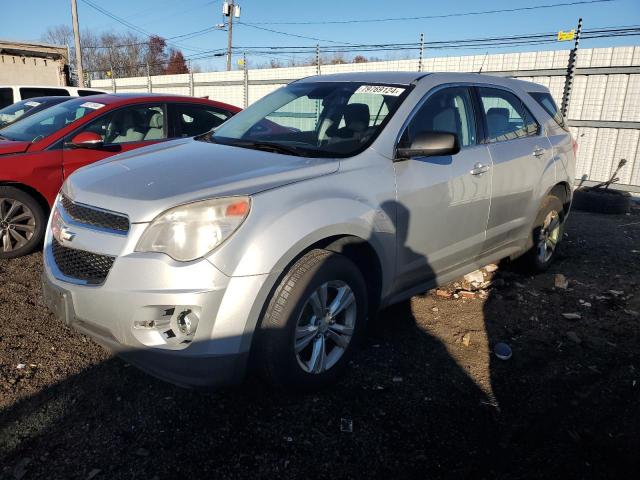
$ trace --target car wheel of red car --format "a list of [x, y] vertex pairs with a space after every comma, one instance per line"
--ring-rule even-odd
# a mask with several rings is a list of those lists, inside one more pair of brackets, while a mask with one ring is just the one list
[[43, 209], [33, 197], [19, 189], [4, 185], [0, 190], [0, 258], [14, 258], [30, 253], [39, 246], [43, 238], [46, 224], [46, 217]]

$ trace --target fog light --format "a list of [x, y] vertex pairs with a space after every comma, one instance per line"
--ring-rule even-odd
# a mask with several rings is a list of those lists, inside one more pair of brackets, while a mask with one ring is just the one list
[[197, 327], [198, 321], [198, 317], [190, 310], [185, 310], [178, 315], [177, 321], [178, 329], [182, 335], [192, 335], [195, 331]]

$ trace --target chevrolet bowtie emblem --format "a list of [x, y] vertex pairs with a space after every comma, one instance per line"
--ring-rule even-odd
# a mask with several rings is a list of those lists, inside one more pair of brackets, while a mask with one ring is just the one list
[[71, 242], [75, 238], [76, 234], [65, 227], [62, 227], [60, 233], [60, 238], [62, 241]]

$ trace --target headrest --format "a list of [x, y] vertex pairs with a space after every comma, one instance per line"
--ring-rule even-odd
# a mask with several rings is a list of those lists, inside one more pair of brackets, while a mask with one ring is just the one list
[[447, 108], [439, 112], [433, 118], [432, 131], [453, 133], [458, 135], [458, 126], [460, 122], [458, 110], [455, 108]]
[[496, 107], [492, 107], [494, 108], [490, 108], [487, 112], [487, 116], [499, 116], [503, 117], [508, 121], [510, 115], [509, 114], [509, 110], [508, 108]]
[[149, 128], [163, 128], [163, 114], [159, 112], [155, 112], [151, 117], [149, 121]]
[[358, 132], [364, 131], [368, 128], [370, 120], [370, 111], [368, 105], [360, 103], [346, 104], [344, 115], [345, 126], [349, 129]]

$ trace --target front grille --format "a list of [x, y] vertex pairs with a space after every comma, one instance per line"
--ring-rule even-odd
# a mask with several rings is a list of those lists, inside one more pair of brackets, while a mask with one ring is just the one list
[[54, 239], [52, 239], [52, 249], [53, 257], [57, 266], [61, 273], [70, 278], [80, 280], [93, 285], [98, 285], [104, 282], [113, 264], [115, 257], [97, 254], [85, 251], [65, 247], [60, 244]]
[[130, 227], [128, 218], [124, 215], [97, 209], [91, 207], [76, 203], [63, 195], [61, 203], [63, 208], [70, 217], [77, 222], [122, 233], [128, 232]]

